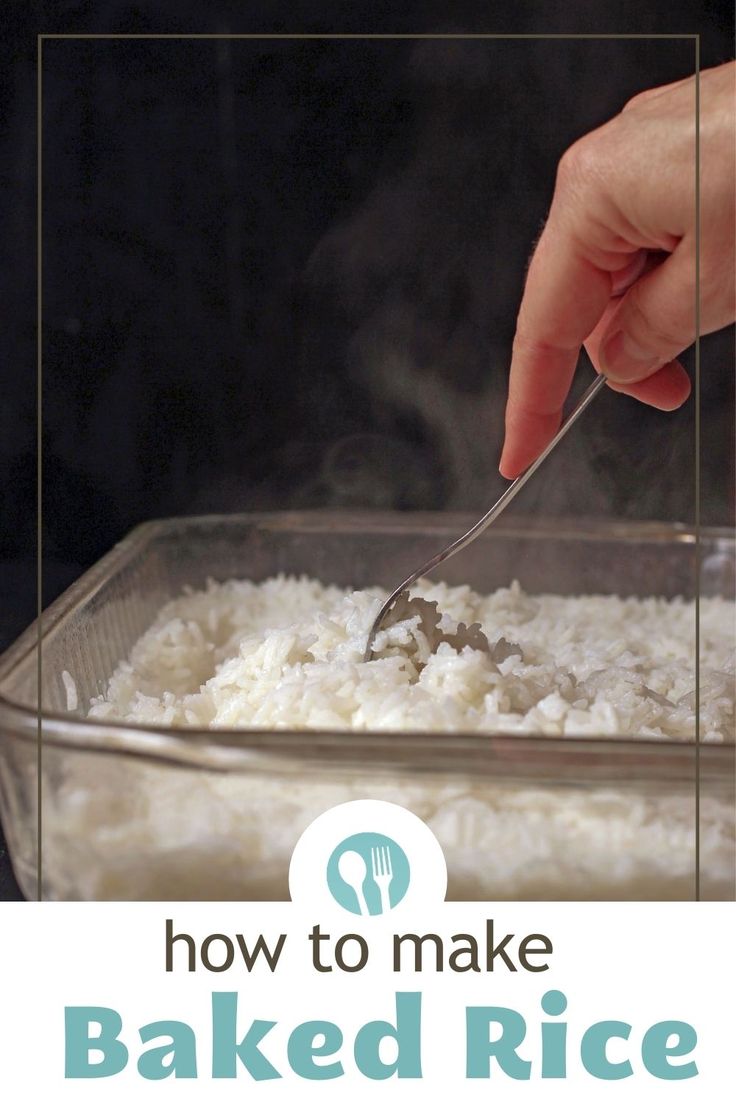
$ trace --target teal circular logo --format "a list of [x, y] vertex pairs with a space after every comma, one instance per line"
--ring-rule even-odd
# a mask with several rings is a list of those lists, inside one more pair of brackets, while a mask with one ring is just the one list
[[393, 909], [405, 896], [410, 883], [410, 865], [404, 850], [391, 838], [380, 833], [364, 832], [349, 836], [334, 848], [327, 865], [327, 884], [332, 897], [344, 909], [358, 915], [381, 915]]

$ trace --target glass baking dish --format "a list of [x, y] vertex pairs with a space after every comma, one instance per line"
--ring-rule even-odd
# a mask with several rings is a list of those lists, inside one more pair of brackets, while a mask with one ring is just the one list
[[[390, 586], [469, 525], [466, 516], [321, 512], [183, 518], [146, 523], [132, 532], [46, 611], [42, 620], [42, 894], [45, 899], [285, 899], [290, 851], [305, 826], [323, 810], [346, 800], [371, 797], [398, 802], [422, 817], [438, 836], [448, 858], [450, 899], [691, 899], [695, 894], [696, 814], [700, 817], [701, 896], [712, 899], [734, 898], [734, 745], [694, 744], [636, 739], [406, 733], [175, 730], [86, 720], [86, 706], [166, 601], [207, 581], [304, 573], [326, 582], [353, 587]], [[555, 520], [496, 524], [461, 555], [444, 564], [436, 576], [486, 593], [516, 578], [530, 593], [692, 596], [699, 571], [702, 594], [733, 596], [734, 540], [729, 531], [703, 530], [698, 558], [694, 533], [682, 526]], [[0, 660], [0, 811], [16, 875], [27, 897], [37, 896], [37, 626], [32, 626]], [[79, 706], [70, 712], [62, 675], [67, 670], [77, 683]], [[696, 804], [696, 768], [701, 780], [699, 808]]]

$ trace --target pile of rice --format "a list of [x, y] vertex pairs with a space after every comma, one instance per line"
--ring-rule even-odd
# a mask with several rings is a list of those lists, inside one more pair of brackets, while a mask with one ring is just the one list
[[[693, 738], [695, 613], [692, 603], [646, 598], [530, 596], [515, 584], [484, 598], [467, 588], [424, 582], [415, 591], [443, 611], [440, 630], [450, 635], [456, 623], [482, 623], [491, 652], [441, 644], [434, 655], [416, 617], [390, 627], [376, 642], [377, 659], [362, 661], [367, 634], [384, 595], [379, 589], [353, 593], [303, 578], [277, 577], [260, 584], [236, 580], [191, 591], [165, 606], [89, 709], [89, 716], [171, 726], [363, 730], [497, 731], [686, 740]], [[299, 834], [322, 811], [342, 802], [368, 797], [403, 804], [427, 823], [445, 850], [451, 900], [691, 899], [694, 885], [696, 798], [689, 786], [607, 781], [591, 784], [556, 776], [541, 782], [460, 771], [452, 776], [364, 770], [331, 772], [179, 770], [143, 756], [86, 755], [60, 759], [44, 802], [45, 864], [55, 875], [48, 895], [66, 899], [270, 900], [288, 898], [288, 863]], [[701, 735], [709, 741], [733, 740], [733, 603], [711, 598], [701, 602]], [[701, 892], [705, 899], [734, 899], [734, 801], [727, 780], [704, 787], [699, 804]], [[72, 675], [65, 679], [69, 709], [76, 706]]]
[[[363, 662], [367, 634], [385, 595], [380, 589], [352, 592], [304, 578], [278, 576], [259, 584], [246, 581], [211, 582], [204, 591], [190, 591], [166, 605], [111, 678], [105, 694], [93, 700], [88, 716], [177, 727], [508, 732], [595, 736], [622, 735], [679, 740], [694, 738], [695, 611], [692, 602], [651, 598], [529, 596], [515, 583], [484, 597], [466, 587], [421, 581], [414, 593], [439, 604], [444, 632], [452, 632], [458, 622], [480, 622], [491, 645], [503, 637], [521, 650], [496, 663], [490, 654], [467, 647], [459, 651], [443, 642], [434, 654], [415, 617], [395, 625], [377, 636], [374, 661]], [[733, 604], [722, 599], [701, 600], [701, 738], [708, 741], [732, 740], [734, 707]]]

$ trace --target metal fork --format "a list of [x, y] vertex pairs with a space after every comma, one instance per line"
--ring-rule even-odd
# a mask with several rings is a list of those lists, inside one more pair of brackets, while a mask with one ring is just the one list
[[393, 873], [390, 846], [375, 847], [371, 849], [373, 879], [379, 890], [381, 902], [381, 914], [390, 911], [391, 907], [389, 893], [389, 888], [393, 879]]
[[[608, 381], [601, 373], [587, 389], [577, 404], [560, 427], [552, 440], [523, 473], [514, 480], [488, 512], [484, 515], [465, 533], [412, 573], [392, 592], [379, 611], [369, 632], [363, 659], [368, 662], [373, 656], [373, 645], [377, 634], [398, 601], [416, 581], [434, 569], [447, 559], [466, 547], [496, 519], [536, 471]], [[409, 599], [408, 606], [415, 600]]]

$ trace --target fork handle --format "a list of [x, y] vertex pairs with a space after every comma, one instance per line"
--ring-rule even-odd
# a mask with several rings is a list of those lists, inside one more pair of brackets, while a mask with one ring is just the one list
[[504, 510], [572, 427], [608, 380], [601, 373], [589, 386], [576, 405], [562, 424], [553, 438], [545, 448], [526, 470], [511, 483], [488, 512], [484, 515], [463, 535], [416, 571], [397, 588], [389, 601], [448, 558], [463, 549], [487, 528]]
[[440, 564], [466, 547], [498, 517], [545, 460], [578, 419], [608, 381], [603, 374], [599, 374], [586, 390], [577, 404], [562, 424], [552, 440], [526, 470], [511, 483], [492, 507], [470, 529], [416, 570], [391, 593], [382, 606], [369, 632], [364, 653], [364, 661], [372, 659], [374, 639], [385, 618], [400, 596], [418, 580], [436, 568]]

